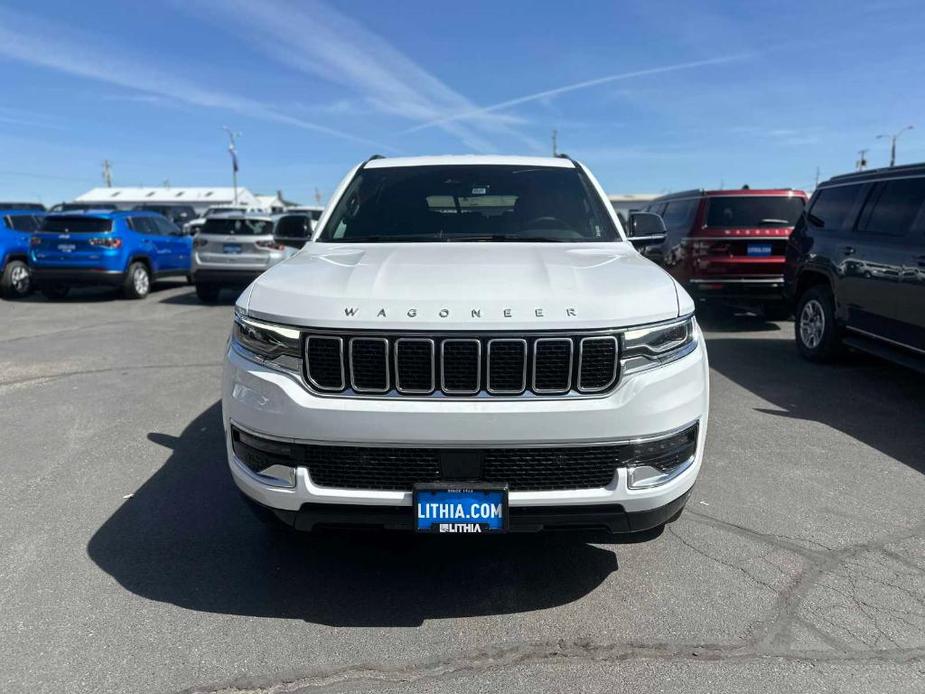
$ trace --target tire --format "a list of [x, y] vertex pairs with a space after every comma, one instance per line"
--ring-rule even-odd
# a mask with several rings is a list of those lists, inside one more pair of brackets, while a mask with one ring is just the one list
[[832, 361], [838, 357], [841, 351], [841, 330], [836, 321], [834, 299], [831, 291], [827, 285], [817, 285], [810, 288], [798, 298], [794, 327], [796, 344], [801, 355], [810, 361], [822, 363]]
[[43, 296], [50, 300], [55, 300], [62, 299], [68, 295], [70, 287], [66, 285], [58, 284], [52, 284], [50, 285], [43, 286], [39, 289]]
[[24, 297], [28, 295], [32, 289], [31, 282], [31, 271], [28, 265], [24, 262], [20, 260], [11, 260], [6, 265], [0, 278], [0, 291], [5, 299], [15, 299]]
[[765, 319], [769, 321], [784, 321], [790, 319], [793, 315], [792, 307], [787, 302], [777, 302], [763, 305], [763, 314]]
[[122, 292], [124, 299], [136, 300], [145, 298], [150, 292], [151, 284], [151, 276], [147, 266], [141, 262], [133, 262], [129, 266], [123, 281]]
[[196, 284], [195, 287], [197, 296], [203, 303], [215, 303], [218, 299], [221, 288], [219, 285], [209, 284]]

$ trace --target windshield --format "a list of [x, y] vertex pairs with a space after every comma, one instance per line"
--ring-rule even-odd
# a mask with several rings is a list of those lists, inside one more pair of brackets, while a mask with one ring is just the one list
[[41, 218], [34, 215], [7, 215], [5, 218], [5, 225], [9, 228], [17, 231], [30, 232], [37, 230], [41, 222]]
[[770, 227], [789, 227], [794, 225], [804, 208], [804, 199], [799, 196], [721, 196], [709, 198], [705, 227], [732, 227], [747, 228]]
[[600, 201], [578, 170], [569, 168], [498, 165], [441, 166], [400, 167], [362, 170], [354, 179], [339, 201], [318, 240], [330, 242], [408, 242], [495, 241], [587, 242], [620, 240], [616, 229]]
[[272, 234], [272, 222], [266, 220], [262, 220], [238, 218], [211, 218], [206, 221], [200, 233], [207, 234], [234, 235], [248, 235], [252, 236]]
[[50, 216], [45, 218], [39, 230], [51, 232], [84, 233], [106, 232], [111, 231], [112, 225], [111, 220], [103, 218], [82, 215], [66, 216]]

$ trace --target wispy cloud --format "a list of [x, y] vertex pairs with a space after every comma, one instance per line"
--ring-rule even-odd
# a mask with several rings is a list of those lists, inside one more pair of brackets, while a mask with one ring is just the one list
[[[162, 70], [156, 66], [123, 57], [126, 52], [101, 43], [94, 38], [25, 14], [0, 8], [0, 55], [30, 64], [129, 89], [133, 92], [163, 97], [192, 106], [220, 109], [261, 120], [282, 124], [380, 148], [393, 149], [373, 141], [287, 114], [282, 110], [253, 99], [213, 89]], [[53, 46], [48, 40], [54, 35]]]
[[473, 149], [483, 151], [494, 150], [490, 136], [515, 137], [532, 148], [543, 147], [534, 140], [519, 133], [513, 127], [521, 120], [506, 114], [478, 113], [463, 124], [447, 116], [461, 111], [470, 112], [476, 110], [476, 105], [416, 63], [385, 40], [355, 20], [317, 0], [296, 4], [277, 0], [210, 0], [193, 5], [193, 10], [207, 15], [211, 22], [220, 22], [248, 40], [248, 47], [262, 52], [278, 62], [298, 71], [341, 85], [357, 93], [380, 112], [417, 122], [432, 122]]
[[563, 94], [624, 80], [721, 64], [742, 60], [754, 54], [737, 54], [656, 67], [611, 75], [577, 82], [485, 106], [458, 111], [450, 115], [428, 121], [410, 128], [404, 132], [413, 132], [432, 127], [445, 127], [449, 124], [456, 122], [482, 119], [496, 112], [534, 101], [546, 101]]

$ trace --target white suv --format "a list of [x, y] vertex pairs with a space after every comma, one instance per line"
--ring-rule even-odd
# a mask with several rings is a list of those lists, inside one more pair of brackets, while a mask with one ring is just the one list
[[223, 418], [231, 474], [257, 513], [301, 530], [327, 525], [363, 525], [431, 532], [495, 532], [579, 527], [631, 532], [657, 527], [681, 513], [701, 465], [708, 415], [708, 358], [690, 297], [668, 274], [640, 255], [634, 246], [664, 239], [662, 220], [648, 213], [632, 218], [628, 237], [598, 183], [584, 167], [568, 158], [459, 156], [368, 160], [351, 171], [340, 185], [303, 250], [264, 273], [239, 297], [223, 375]]

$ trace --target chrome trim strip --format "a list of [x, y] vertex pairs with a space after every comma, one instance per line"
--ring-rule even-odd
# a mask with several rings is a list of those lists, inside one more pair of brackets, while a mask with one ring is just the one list
[[[395, 383], [396, 390], [401, 393], [414, 394], [431, 394], [435, 389], [435, 343], [433, 339], [429, 338], [416, 338], [402, 337], [395, 340], [394, 355]], [[413, 389], [403, 388], [400, 383], [399, 355], [400, 347], [403, 342], [424, 342], [429, 344], [430, 348], [430, 372], [431, 376], [429, 389]]]
[[[527, 380], [528, 344], [525, 339], [505, 338], [488, 339], [487, 346], [486, 371], [486, 391], [492, 394], [499, 394], [516, 395], [522, 393], [526, 390]], [[522, 345], [523, 361], [521, 388], [516, 390], [510, 389], [494, 389], [491, 385], [491, 353], [493, 344], [497, 342], [512, 343], [519, 343]]]
[[753, 279], [747, 278], [721, 279], [704, 279], [700, 278], [687, 280], [691, 284], [735, 284], [739, 283], [760, 284], [783, 284], [783, 276], [771, 278], [762, 278], [758, 277]]
[[[620, 360], [619, 340], [614, 336], [601, 336], [599, 337], [585, 337], [580, 340], [579, 349], [579, 355], [576, 385], [578, 391], [584, 393], [597, 393], [608, 389], [614, 382], [617, 376]], [[603, 340], [613, 340], [615, 349], [613, 372], [611, 378], [605, 386], [597, 388], [582, 388], [581, 381], [582, 362], [584, 354], [584, 345], [586, 341], [600, 341]]]
[[925, 350], [912, 346], [906, 343], [901, 342], [859, 329], [848, 325], [847, 329], [871, 338], [886, 342], [893, 345], [919, 353], [925, 354]]
[[[531, 389], [534, 393], [541, 394], [558, 394], [566, 393], [571, 389], [573, 381], [574, 351], [574, 341], [570, 338], [561, 337], [563, 338], [538, 338], [534, 340], [533, 349], [533, 357]], [[569, 355], [567, 385], [565, 389], [541, 389], [537, 387], [536, 382], [537, 350], [537, 345], [547, 342], [567, 342], [569, 346]]]
[[[350, 374], [350, 384], [352, 389], [358, 393], [386, 393], [390, 390], [389, 357], [389, 342], [388, 338], [382, 337], [351, 337], [348, 346], [348, 358]], [[358, 340], [380, 342], [384, 343], [385, 347], [384, 352], [384, 362], [385, 388], [381, 389], [375, 388], [371, 389], [357, 387], [355, 380], [355, 371], [353, 363], [353, 346]]]
[[[609, 439], [584, 442], [569, 441], [536, 443], [530, 442], [496, 442], [492, 441], [438, 442], [410, 442], [406, 440], [380, 440], [373, 442], [334, 441], [315, 439], [304, 439], [264, 433], [247, 426], [242, 425], [232, 418], [228, 420], [230, 425], [249, 434], [275, 441], [300, 445], [340, 446], [372, 448], [397, 447], [401, 448], [456, 449], [472, 448], [477, 449], [498, 449], [523, 448], [527, 449], [589, 447], [623, 444], [646, 443], [671, 437], [681, 433], [700, 423], [699, 418], [678, 427], [656, 433], [639, 436], [620, 437]], [[698, 437], [702, 436], [702, 430], [698, 429]]]
[[[346, 377], [344, 367], [344, 351], [343, 338], [339, 336], [317, 335], [310, 334], [306, 336], [304, 349], [305, 371], [305, 378], [313, 387], [321, 391], [332, 393], [343, 391], [346, 387]], [[322, 386], [312, 378], [308, 351], [309, 347], [309, 343], [312, 339], [327, 340], [336, 340], [338, 343], [338, 350], [340, 366], [340, 380], [341, 384], [339, 388], [334, 388]]]
[[[480, 392], [482, 383], [481, 378], [482, 361], [481, 340], [474, 338], [449, 338], [441, 341], [441, 353], [440, 357], [441, 373], [441, 392], [450, 395], [474, 395]], [[446, 387], [445, 382], [445, 346], [449, 343], [461, 343], [463, 342], [474, 342], [476, 345], [476, 388], [470, 391], [462, 390], [451, 390]]]

